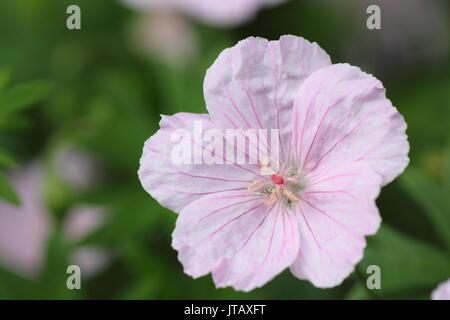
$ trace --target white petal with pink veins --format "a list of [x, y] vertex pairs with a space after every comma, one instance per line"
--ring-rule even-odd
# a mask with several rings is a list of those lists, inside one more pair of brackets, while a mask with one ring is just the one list
[[303, 81], [316, 70], [331, 64], [329, 56], [316, 44], [299, 37], [289, 36], [282, 36], [279, 41], [270, 41], [260, 38], [249, 38], [239, 42], [236, 46], [223, 51], [207, 72], [204, 83], [204, 93], [207, 108], [211, 117], [219, 123], [224, 128], [249, 128], [280, 129], [281, 140], [280, 151], [282, 157], [287, 149], [292, 129], [292, 110], [295, 96]]
[[249, 291], [261, 286], [265, 284], [292, 264], [298, 255], [300, 244], [300, 237], [298, 225], [293, 213], [287, 210], [281, 203], [277, 203], [266, 215], [263, 221], [255, 227], [252, 226], [252, 233], [242, 245], [237, 253], [231, 258], [224, 261], [217, 269], [213, 271], [213, 278], [217, 287], [222, 287], [231, 286], [238, 290]]
[[253, 229], [263, 221], [270, 208], [264, 205], [260, 198], [245, 191], [238, 191], [220, 192], [202, 197], [189, 205], [181, 211], [173, 235], [173, 247], [179, 251], [179, 259], [183, 264], [185, 272], [195, 277], [204, 275], [215, 269], [222, 260], [233, 256], [251, 235]]
[[311, 281], [317, 287], [332, 287], [338, 285], [353, 271], [355, 266], [362, 257], [365, 246], [364, 235], [373, 234], [378, 230], [381, 220], [374, 200], [378, 195], [381, 178], [371, 170], [369, 166], [357, 163], [353, 163], [332, 169], [326, 174], [306, 178], [307, 186], [296, 208], [296, 215], [301, 232], [301, 243], [298, 257], [290, 269], [297, 277]]
[[[148, 192], [163, 205], [174, 211], [178, 212], [188, 204], [204, 195], [227, 190], [246, 189], [248, 184], [252, 182], [259, 169], [256, 165], [245, 165], [233, 164], [227, 165], [215, 164], [211, 165], [205, 164], [175, 164], [171, 157], [172, 149], [175, 144], [171, 142], [171, 134], [178, 129], [185, 129], [192, 133], [191, 137], [194, 139], [193, 130], [194, 120], [203, 123], [203, 129], [215, 128], [214, 124], [208, 115], [201, 115], [186, 113], [179, 113], [173, 116], [163, 116], [160, 124], [161, 128], [156, 134], [149, 138], [145, 144], [143, 154], [140, 161], [139, 177], [144, 188]], [[192, 151], [196, 142], [190, 140], [185, 142]], [[206, 142], [203, 147], [206, 148]]]
[[298, 91], [294, 109], [294, 132], [293, 143], [295, 150], [295, 155], [303, 171], [326, 170], [330, 167], [346, 162], [359, 161], [369, 164], [373, 170], [382, 176], [384, 185], [389, 182], [402, 172], [408, 163], [408, 153], [409, 147], [405, 133], [406, 125], [402, 117], [385, 96], [385, 90], [380, 81], [357, 68], [346, 64], [336, 64], [316, 72], [307, 79]]

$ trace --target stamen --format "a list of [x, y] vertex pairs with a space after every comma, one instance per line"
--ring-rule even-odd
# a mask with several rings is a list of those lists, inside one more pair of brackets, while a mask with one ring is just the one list
[[294, 202], [299, 200], [299, 198], [293, 193], [287, 189], [285, 188], [283, 188], [282, 193], [285, 197]]
[[277, 197], [277, 199], [281, 199], [282, 197], [282, 187], [281, 187], [278, 185], [277, 185], [274, 191]]
[[270, 195], [266, 198], [265, 203], [267, 205], [271, 205], [278, 201], [281, 197], [281, 195], [278, 189], [276, 189], [278, 188], [274, 189]]
[[294, 177], [296, 177], [298, 174], [298, 169], [294, 167], [290, 169], [289, 169], [287, 173], [287, 175], [289, 178]]
[[263, 180], [256, 180], [250, 184], [247, 189], [250, 192], [255, 192], [259, 190], [264, 187], [267, 183], [267, 181]]

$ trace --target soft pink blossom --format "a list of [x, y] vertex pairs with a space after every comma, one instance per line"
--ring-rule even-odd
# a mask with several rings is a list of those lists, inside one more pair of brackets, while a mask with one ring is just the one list
[[253, 17], [257, 12], [261, 8], [277, 4], [287, 0], [199, 0], [121, 0], [129, 6], [142, 10], [159, 11], [180, 11], [184, 13], [207, 23], [218, 25], [234, 25], [242, 23]]
[[[390, 182], [404, 170], [408, 163], [408, 146], [405, 121], [385, 95], [385, 90], [379, 80], [348, 64], [332, 64], [327, 53], [316, 44], [296, 36], [282, 36], [279, 41], [270, 41], [260, 38], [249, 38], [222, 52], [207, 72], [204, 84], [204, 94], [209, 114], [178, 113], [172, 116], [162, 116], [161, 129], [146, 141], [140, 164], [139, 177], [144, 188], [164, 206], [179, 213], [172, 244], [187, 274], [198, 277], [211, 273], [217, 287], [231, 286], [239, 290], [247, 291], [263, 285], [288, 267], [296, 277], [308, 280], [318, 287], [331, 287], [340, 284], [353, 270], [362, 257], [366, 245], [365, 236], [376, 233], [381, 221], [375, 202], [381, 187]], [[200, 121], [204, 128], [257, 128], [280, 129], [280, 168], [271, 176], [261, 176], [261, 164], [176, 164], [171, 161], [171, 133], [177, 129], [192, 130], [193, 121]]]
[[74, 251], [71, 255], [69, 259], [71, 264], [79, 266], [83, 276], [90, 277], [95, 276], [99, 272], [106, 267], [106, 265], [110, 262], [112, 257], [111, 252], [106, 249], [100, 247], [94, 246], [83, 246]]
[[182, 65], [192, 61], [198, 51], [198, 41], [191, 25], [188, 20], [181, 15], [168, 11], [163, 11], [154, 13], [147, 13], [137, 16], [131, 23], [129, 28], [130, 40], [131, 44], [136, 51], [142, 55], [147, 57], [154, 58], [177, 65]]
[[64, 234], [66, 238], [72, 241], [78, 241], [85, 237], [92, 232], [104, 224], [106, 218], [107, 212], [106, 208], [97, 206], [87, 205], [78, 205], [71, 209], [70, 209], [64, 221]]
[[[76, 242], [82, 240], [105, 223], [108, 215], [107, 208], [98, 206], [86, 205], [78, 205], [71, 209], [70, 209], [63, 223], [63, 234], [66, 239], [72, 242]], [[95, 246], [81, 246], [75, 250], [70, 256], [69, 259], [72, 264], [79, 266], [82, 271], [84, 276], [90, 277], [93, 276], [104, 268], [111, 259], [111, 252], [103, 248]]]
[[[40, 163], [33, 163], [14, 172], [10, 175], [10, 179], [21, 201], [20, 206], [14, 206], [0, 199], [0, 265], [16, 273], [29, 278], [37, 278], [43, 266], [46, 254], [47, 241], [52, 231], [53, 218], [44, 201], [45, 188], [44, 171]], [[64, 222], [64, 228], [63, 237], [69, 241], [78, 241], [103, 224], [106, 212], [104, 207], [86, 206], [78, 206], [70, 210], [67, 218]], [[86, 275], [91, 275], [102, 268], [108, 260], [106, 251], [100, 248], [81, 247], [74, 250], [71, 260], [79, 265]]]
[[58, 149], [55, 156], [55, 161], [56, 169], [66, 183], [75, 188], [80, 189], [85, 189], [93, 185], [99, 177], [99, 165], [95, 158], [90, 154], [76, 148], [65, 146]]
[[12, 205], [0, 199], [0, 265], [25, 276], [33, 278], [37, 276], [42, 267], [46, 249], [46, 244], [51, 228], [51, 218], [46, 209], [42, 200], [43, 194], [43, 173], [39, 164], [35, 163], [27, 167], [10, 175], [10, 179], [15, 190], [21, 200], [21, 204], [17, 206]]
[[432, 300], [450, 300], [450, 277], [449, 279], [439, 284], [437, 288], [432, 292], [432, 297], [431, 295]]

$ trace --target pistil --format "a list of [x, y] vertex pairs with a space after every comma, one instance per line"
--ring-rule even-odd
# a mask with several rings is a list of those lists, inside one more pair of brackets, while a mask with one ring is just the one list
[[250, 184], [247, 188], [249, 192], [254, 192], [265, 197], [264, 203], [267, 205], [272, 205], [281, 199], [290, 209], [293, 203], [297, 202], [300, 199], [297, 193], [302, 190], [299, 186], [298, 179], [296, 174], [291, 174], [286, 176], [286, 179], [283, 174], [278, 173], [274, 173], [270, 176], [270, 180], [256, 180]]

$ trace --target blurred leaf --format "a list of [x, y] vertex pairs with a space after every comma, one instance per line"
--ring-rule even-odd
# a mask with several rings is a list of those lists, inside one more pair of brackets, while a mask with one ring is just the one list
[[6, 85], [9, 82], [10, 78], [10, 71], [7, 69], [3, 69], [1, 70], [0, 71], [0, 90], [2, 90]]
[[25, 116], [21, 114], [13, 113], [2, 114], [2, 113], [0, 109], [0, 129], [3, 131], [13, 131], [24, 130], [30, 128], [32, 124], [31, 120]]
[[[444, 185], [445, 191], [443, 191], [447, 194], [450, 194], [450, 145], [449, 145], [444, 155]], [[450, 201], [450, 199], [447, 200]]]
[[117, 190], [111, 191], [107, 196], [109, 200], [109, 205], [112, 209], [112, 213], [104, 228], [100, 228], [93, 232], [82, 241], [82, 245], [102, 245], [106, 246], [119, 243], [123, 243], [125, 239], [129, 239], [137, 237], [144, 234], [153, 234], [155, 236], [164, 231], [159, 224], [166, 219], [174, 219], [175, 215], [167, 213], [160, 205], [143, 191], [136, 192], [140, 187], [138, 183], [122, 187]]
[[384, 224], [376, 235], [370, 238], [363, 260], [358, 267], [365, 275], [368, 265], [378, 265], [381, 270], [381, 290], [376, 290], [377, 294], [384, 295], [403, 290], [426, 289], [431, 291], [438, 283], [446, 279], [450, 276], [450, 258], [445, 253], [434, 247], [426, 243], [416, 240], [405, 235]]
[[155, 124], [156, 117], [150, 115], [151, 108], [145, 105], [142, 100], [141, 93], [136, 90], [135, 80], [126, 76], [125, 74], [119, 74], [115, 72], [103, 74], [98, 75], [98, 91], [102, 96], [91, 102], [90, 110], [86, 115], [86, 126], [91, 129], [82, 131], [83, 136], [82, 140], [87, 148], [96, 153], [100, 154], [107, 159], [109, 163], [129, 170], [134, 176], [137, 168], [143, 145], [146, 139], [156, 131]]
[[23, 278], [18, 275], [9, 272], [0, 268], [0, 300], [11, 299], [38, 299], [41, 297], [42, 291], [38, 284], [30, 280]]
[[346, 295], [345, 298], [347, 300], [367, 300], [371, 298], [367, 288], [364, 286], [364, 282], [359, 281], [354, 284]]
[[13, 204], [17, 205], [21, 204], [19, 198], [8, 180], [4, 174], [0, 172], [0, 198], [2, 198], [8, 201]]
[[160, 290], [161, 284], [160, 285], [161, 280], [152, 274], [149, 274], [142, 277], [137, 281], [118, 298], [121, 300], [136, 300], [151, 299], [155, 297]]
[[430, 219], [439, 235], [450, 250], [450, 212], [447, 198], [445, 196], [439, 185], [417, 169], [411, 168], [402, 175], [400, 182], [404, 188], [418, 204], [420, 204]]
[[35, 81], [27, 82], [13, 87], [4, 91], [0, 95], [0, 114], [3, 114], [19, 110], [32, 105], [38, 102], [44, 98], [48, 95], [52, 87], [49, 81], [41, 80], [37, 80]]
[[3, 167], [9, 168], [13, 167], [17, 164], [13, 156], [8, 153], [4, 151], [0, 150], [0, 166]]
[[[161, 289], [169, 280], [167, 276], [167, 266], [160, 260], [156, 261], [148, 256], [147, 250], [134, 242], [126, 242], [121, 247], [122, 256], [125, 257], [134, 272], [138, 275], [137, 279], [124, 293], [121, 299], [149, 299], [157, 297], [157, 293], [161, 291]], [[157, 273], [158, 277], [154, 277]]]
[[[69, 262], [67, 256], [69, 251], [66, 243], [57, 232], [50, 235], [47, 246], [46, 258], [45, 263], [45, 268], [42, 273], [41, 279], [43, 290], [41, 297], [44, 299], [66, 299], [73, 298], [80, 294], [79, 290], [69, 290], [67, 287], [67, 279], [70, 275], [66, 273]], [[82, 283], [82, 289], [83, 287], [83, 281]]]

